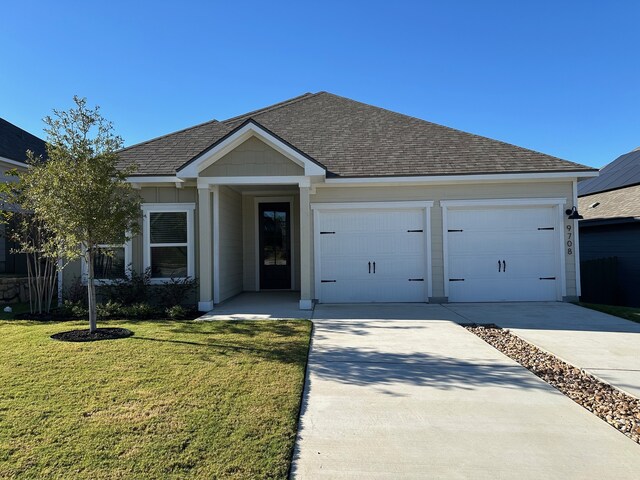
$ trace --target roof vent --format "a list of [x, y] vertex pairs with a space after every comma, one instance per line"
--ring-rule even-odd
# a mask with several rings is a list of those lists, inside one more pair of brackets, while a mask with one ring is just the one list
[[591, 208], [595, 208], [599, 206], [600, 204], [600, 202], [596, 202], [592, 204], [588, 207]]

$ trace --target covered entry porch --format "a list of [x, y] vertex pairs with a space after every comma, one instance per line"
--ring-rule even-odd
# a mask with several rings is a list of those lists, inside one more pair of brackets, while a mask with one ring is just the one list
[[204, 314], [199, 320], [209, 321], [224, 320], [259, 320], [282, 319], [311, 319], [314, 310], [300, 310], [299, 305], [300, 292], [272, 291], [262, 291], [260, 292], [244, 292], [217, 305], [210, 311]]
[[[312, 309], [311, 280], [311, 226], [309, 202], [310, 179], [306, 177], [295, 176], [269, 177], [202, 177], [198, 178], [199, 283], [199, 310], [204, 312], [215, 311], [240, 294], [248, 292], [270, 293], [288, 292], [287, 300], [297, 296], [297, 308], [308, 310]], [[273, 295], [269, 301], [283, 299], [283, 295]], [[261, 295], [255, 299], [266, 299], [268, 295]]]

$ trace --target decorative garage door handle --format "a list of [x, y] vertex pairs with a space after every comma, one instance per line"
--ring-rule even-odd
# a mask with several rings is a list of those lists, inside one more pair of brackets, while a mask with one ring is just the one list
[[507, 272], [506, 271], [506, 261], [503, 260], [503, 273]]
[[501, 262], [502, 261], [498, 260], [498, 272], [501, 272]]
[[371, 274], [371, 262], [368, 262], [368, 271], [369, 269], [368, 273]]
[[376, 263], [374, 260], [373, 265], [373, 272], [375, 275], [376, 271]]

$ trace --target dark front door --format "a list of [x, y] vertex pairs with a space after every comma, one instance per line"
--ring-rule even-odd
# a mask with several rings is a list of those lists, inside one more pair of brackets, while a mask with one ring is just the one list
[[286, 203], [259, 203], [259, 210], [260, 289], [291, 289], [291, 284], [290, 204]]

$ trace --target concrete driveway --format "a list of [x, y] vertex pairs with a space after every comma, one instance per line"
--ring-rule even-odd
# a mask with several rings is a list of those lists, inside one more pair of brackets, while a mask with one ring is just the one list
[[449, 304], [445, 307], [461, 316], [463, 321], [481, 323], [494, 323], [511, 331], [525, 340], [594, 375], [630, 394], [640, 398], [640, 324], [596, 311], [565, 303], [505, 303], [503, 304]]
[[629, 439], [457, 324], [462, 318], [449, 308], [433, 305], [321, 306], [314, 312], [314, 334], [292, 477], [301, 479], [336, 478], [388, 479], [409, 478], [539, 479], [546, 478], [580, 479], [637, 478], [640, 470], [640, 446]]

